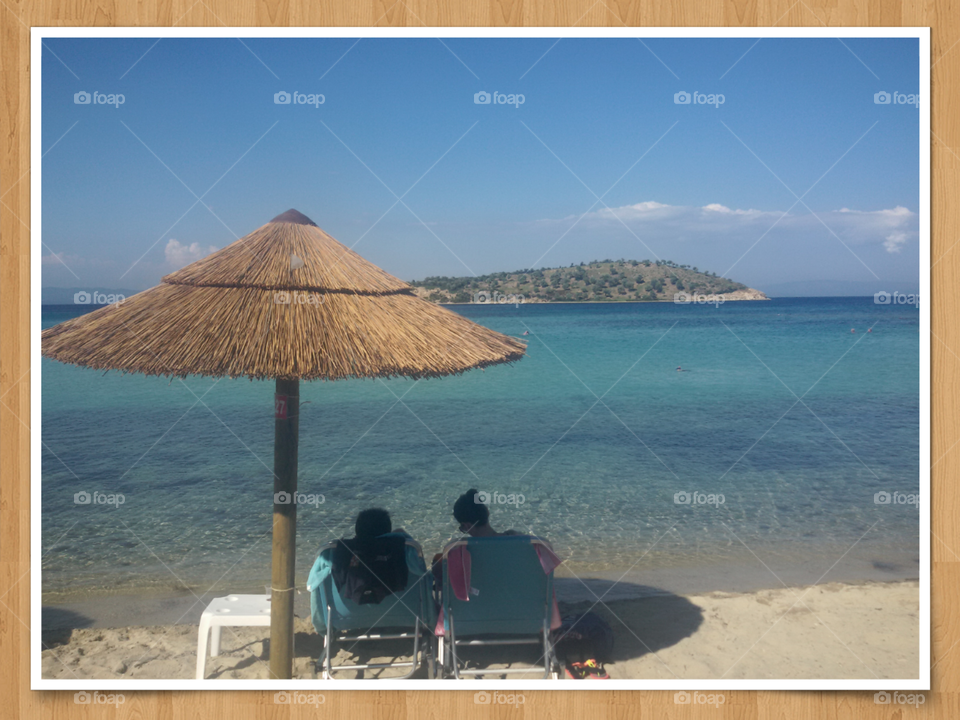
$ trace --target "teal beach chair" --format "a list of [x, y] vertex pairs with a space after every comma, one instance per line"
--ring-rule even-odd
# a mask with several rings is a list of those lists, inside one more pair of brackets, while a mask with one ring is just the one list
[[[553, 572], [545, 573], [537, 552], [537, 546], [550, 547], [544, 540], [530, 536], [506, 536], [490, 538], [470, 538], [453, 542], [444, 549], [442, 604], [444, 633], [439, 640], [439, 653], [443, 673], [459, 679], [464, 676], [478, 677], [487, 674], [528, 673], [542, 671], [544, 678], [559, 678], [559, 666], [551, 639], [551, 619], [553, 604]], [[493, 645], [513, 646], [522, 645], [543, 645], [542, 666], [499, 669], [461, 669], [459, 650], [466, 646], [479, 647]], [[472, 558], [467, 600], [457, 599], [451, 586], [449, 554], [459, 547], [466, 548]]]
[[[410, 667], [409, 671], [401, 677], [409, 679], [424, 661], [428, 666], [428, 677], [435, 677], [435, 641], [432, 630], [436, 620], [435, 608], [432, 597], [433, 577], [427, 570], [420, 545], [407, 536], [405, 544], [408, 578], [406, 589], [387, 596], [378, 604], [359, 604], [340, 596], [333, 578], [332, 561], [336, 540], [322, 546], [308, 578], [307, 588], [311, 596], [311, 616], [316, 631], [324, 636], [324, 650], [317, 663], [324, 679], [331, 679], [337, 671]], [[333, 665], [333, 658], [336, 654], [335, 644], [343, 642], [377, 641], [375, 640], [412, 640], [412, 659], [408, 662]]]

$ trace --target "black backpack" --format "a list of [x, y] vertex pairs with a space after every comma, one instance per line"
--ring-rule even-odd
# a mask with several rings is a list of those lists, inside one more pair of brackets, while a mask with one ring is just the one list
[[332, 560], [332, 574], [338, 591], [342, 597], [360, 604], [379, 604], [387, 596], [406, 588], [408, 577], [405, 552], [405, 537], [388, 535], [365, 541], [354, 539], [337, 541]]
[[611, 627], [599, 616], [590, 612], [567, 616], [562, 619], [561, 626], [554, 631], [554, 642], [557, 655], [560, 660], [567, 663], [582, 663], [591, 658], [600, 664], [611, 662], [615, 636]]

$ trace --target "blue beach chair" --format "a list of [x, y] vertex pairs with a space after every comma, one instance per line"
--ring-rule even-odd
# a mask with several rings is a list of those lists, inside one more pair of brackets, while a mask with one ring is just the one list
[[[311, 595], [311, 617], [317, 632], [324, 635], [324, 650], [318, 661], [324, 679], [331, 679], [336, 671], [410, 667], [404, 678], [410, 678], [420, 665], [426, 660], [430, 679], [435, 676], [435, 659], [433, 627], [437, 620], [432, 594], [433, 576], [427, 571], [420, 545], [404, 535], [408, 580], [405, 590], [386, 596], [379, 604], [358, 604], [341, 596], [332, 575], [332, 560], [337, 541], [332, 541], [322, 547], [308, 577], [307, 588]], [[333, 665], [332, 661], [336, 653], [334, 643], [348, 641], [360, 642], [373, 640], [413, 640], [411, 662], [377, 663], [353, 665]]]
[[[551, 637], [551, 618], [553, 606], [553, 572], [545, 573], [538, 555], [537, 546], [550, 547], [544, 540], [530, 536], [506, 536], [490, 538], [470, 538], [453, 542], [444, 549], [442, 605], [444, 634], [439, 638], [439, 654], [443, 673], [456, 677], [542, 672], [544, 678], [559, 678], [559, 668]], [[459, 650], [464, 647], [493, 646], [542, 645], [542, 665], [521, 668], [479, 669], [461, 669]], [[467, 600], [457, 599], [451, 586], [449, 554], [462, 546], [472, 558]]]

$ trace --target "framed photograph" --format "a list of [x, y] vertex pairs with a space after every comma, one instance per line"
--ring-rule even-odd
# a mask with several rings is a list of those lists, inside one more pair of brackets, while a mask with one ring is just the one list
[[31, 489], [32, 689], [73, 691], [78, 704], [121, 706], [134, 690], [270, 690], [276, 704], [321, 706], [327, 690], [470, 689], [477, 704], [521, 706], [538, 689], [671, 690], [676, 704], [722, 706], [736, 690], [870, 690], [879, 704], [920, 706], [930, 685], [930, 40], [928, 28], [32, 28]]

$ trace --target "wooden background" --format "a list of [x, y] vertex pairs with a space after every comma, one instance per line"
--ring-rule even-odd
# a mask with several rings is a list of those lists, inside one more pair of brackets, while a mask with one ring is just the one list
[[[960, 393], [960, 333], [957, 295], [946, 291], [957, 280], [960, 263], [960, 49], [960, 1], [931, 0], [473, 0], [459, 3], [452, 0], [161, 0], [0, 0], [0, 375], [0, 718], [190, 718], [241, 717], [276, 718], [319, 716], [334, 718], [525, 718], [529, 717], [650, 718], [960, 718], [960, 532], [957, 476], [960, 465], [960, 415], [955, 404]], [[720, 709], [674, 705], [672, 692], [527, 692], [523, 709], [474, 705], [472, 691], [400, 691], [326, 692], [327, 702], [318, 709], [274, 705], [271, 692], [128, 692], [120, 710], [75, 705], [72, 692], [30, 692], [29, 625], [40, 620], [30, 614], [30, 455], [29, 295], [30, 287], [30, 26], [169, 26], [573, 26], [931, 26], [932, 134], [932, 413], [932, 687], [922, 708], [874, 704], [872, 692], [726, 692], [726, 704]]]

